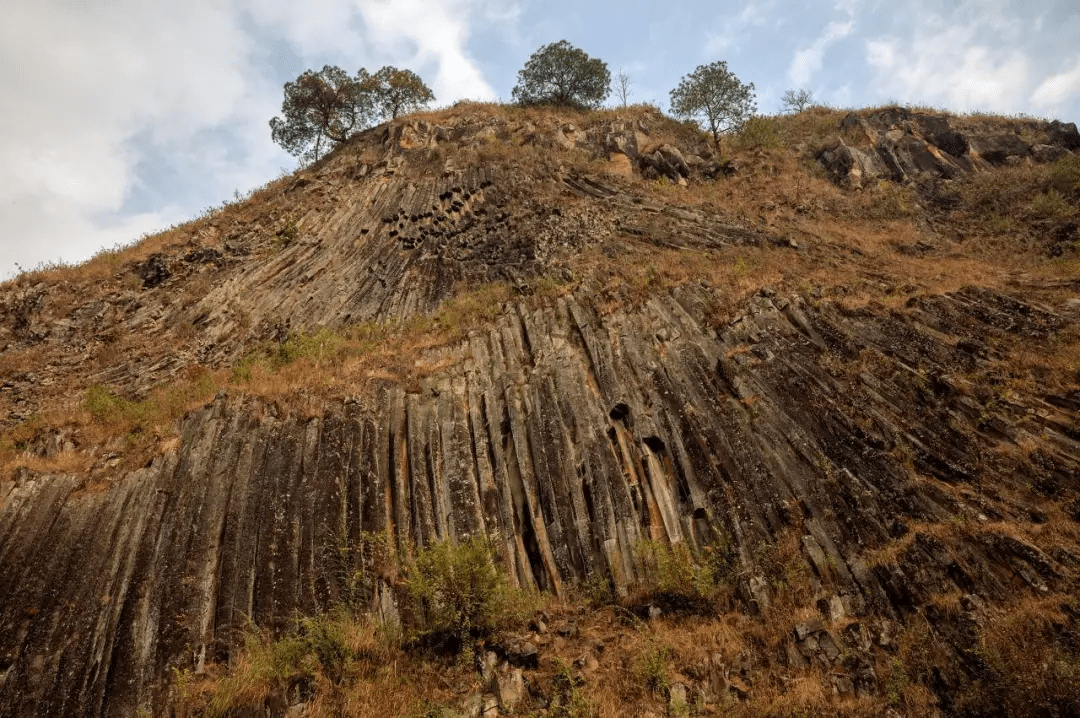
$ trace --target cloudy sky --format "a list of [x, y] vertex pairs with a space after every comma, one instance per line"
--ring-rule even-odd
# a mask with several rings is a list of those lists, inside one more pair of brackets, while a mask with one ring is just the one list
[[723, 59], [738, 77], [757, 86], [759, 112], [776, 113], [785, 88], [810, 88], [818, 101], [853, 108], [892, 102], [1080, 121], [1080, 5], [1074, 0], [946, 0], [839, 0], [829, 3], [788, 0], [622, 0], [306, 0], [6, 0], [0, 8], [0, 273], [0, 280], [44, 262], [85, 260], [101, 248], [122, 244], [185, 219], [296, 168], [296, 161], [271, 142], [268, 120], [280, 112], [283, 84], [307, 69], [333, 63], [351, 72], [390, 64], [415, 70], [432, 86], [439, 106], [458, 99], [509, 100], [518, 70], [538, 47], [562, 38], [631, 75], [632, 99], [667, 106], [669, 90], [698, 65]]

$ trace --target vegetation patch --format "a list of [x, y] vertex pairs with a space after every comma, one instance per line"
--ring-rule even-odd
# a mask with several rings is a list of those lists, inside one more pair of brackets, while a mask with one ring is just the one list
[[524, 592], [511, 586], [505, 573], [494, 564], [489, 543], [485, 538], [472, 537], [457, 545], [448, 540], [436, 543], [419, 551], [406, 565], [404, 586], [416, 642], [421, 645], [435, 646], [456, 654], [472, 640], [489, 636], [516, 623], [524, 623], [534, 606]]

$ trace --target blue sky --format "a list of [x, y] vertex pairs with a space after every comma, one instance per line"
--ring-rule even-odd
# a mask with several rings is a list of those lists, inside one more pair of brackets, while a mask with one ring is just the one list
[[631, 101], [654, 102], [666, 110], [669, 90], [698, 65], [722, 59], [739, 78], [756, 86], [760, 113], [776, 113], [785, 88], [808, 88], [818, 101], [850, 108], [889, 102], [1080, 121], [1080, 5], [1071, 1], [955, 0], [951, 2], [842, 0], [832, 3], [760, 0], [741, 3], [689, 0], [607, 2], [515, 0], [154, 0], [7, 0], [0, 11], [0, 188], [0, 279], [47, 261], [78, 262], [98, 251], [180, 222], [295, 168], [295, 160], [272, 144], [267, 121], [280, 112], [283, 84], [307, 69], [335, 63], [351, 72], [391, 64], [417, 71], [433, 89], [439, 106], [461, 99], [508, 100], [519, 69], [541, 45], [565, 39], [632, 77]]

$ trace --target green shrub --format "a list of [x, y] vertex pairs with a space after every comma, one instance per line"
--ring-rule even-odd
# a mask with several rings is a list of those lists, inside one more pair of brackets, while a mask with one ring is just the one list
[[755, 148], [774, 149], [781, 146], [781, 138], [775, 121], [767, 117], [761, 116], [754, 116], [747, 120], [738, 134], [736, 140], [737, 146], [744, 149]]
[[132, 401], [116, 395], [107, 388], [100, 385], [92, 385], [86, 391], [84, 398], [84, 406], [96, 419], [108, 423], [117, 423], [124, 422], [129, 423], [137, 427], [141, 427], [157, 420], [161, 413], [161, 407], [151, 400]]
[[313, 332], [304, 334], [296, 334], [289, 336], [287, 340], [278, 344], [272, 353], [270, 358], [275, 368], [279, 368], [293, 363], [301, 359], [308, 359], [317, 362], [333, 357], [344, 340], [332, 330], [325, 327], [320, 327]]
[[228, 715], [233, 709], [263, 700], [269, 693], [286, 689], [295, 677], [315, 678], [335, 686], [345, 685], [356, 676], [356, 661], [365, 657], [379, 659], [395, 641], [384, 629], [368, 616], [356, 615], [349, 608], [339, 605], [324, 613], [309, 617], [298, 617], [293, 629], [275, 640], [268, 632], [250, 626], [246, 633], [243, 651], [233, 669], [215, 685], [206, 714], [210, 717]]
[[874, 219], [901, 219], [909, 216], [914, 212], [915, 201], [913, 191], [908, 187], [900, 186], [886, 180], [880, 180], [870, 194], [871, 203], [867, 210], [867, 215]]
[[583, 683], [582, 679], [574, 675], [571, 666], [556, 656], [555, 661], [556, 673], [553, 681], [554, 695], [549, 706], [548, 715], [554, 718], [586, 718], [593, 714], [587, 697], [581, 689]]
[[1051, 219], [1068, 217], [1074, 213], [1075, 209], [1058, 190], [1052, 188], [1046, 192], [1038, 194], [1031, 200], [1031, 210], [1039, 217]]
[[252, 628], [246, 634], [241, 660], [215, 687], [206, 714], [212, 718], [226, 715], [233, 709], [248, 703], [263, 700], [269, 692], [285, 683], [294, 675], [307, 672], [302, 666], [307, 653], [304, 639], [294, 632], [275, 641], [266, 633]]
[[[340, 584], [342, 602], [351, 606], [359, 607], [368, 602], [373, 594], [378, 576], [390, 580], [391, 576], [396, 573], [396, 563], [392, 548], [390, 535], [385, 532], [361, 532], [358, 540], [354, 542], [340, 537], [337, 543], [335, 561]], [[346, 530], [342, 526], [341, 535]]]
[[492, 561], [490, 545], [484, 537], [472, 537], [459, 545], [447, 540], [436, 543], [420, 551], [408, 565], [408, 575], [405, 584], [411, 611], [418, 624], [418, 638], [433, 639], [447, 647], [461, 649], [469, 638], [488, 635], [526, 618], [530, 608], [530, 602], [522, 591], [511, 588], [506, 575]]
[[1080, 155], [1068, 155], [1053, 163], [1047, 170], [1047, 176], [1052, 187], [1064, 196], [1080, 197]]
[[637, 672], [644, 688], [649, 692], [658, 696], [663, 696], [669, 688], [668, 670], [672, 657], [672, 652], [670, 648], [661, 645], [651, 647], [638, 659]]
[[669, 545], [649, 540], [642, 540], [637, 544], [635, 553], [641, 570], [648, 578], [650, 586], [657, 592], [686, 598], [695, 601], [706, 601], [715, 597], [722, 583], [732, 569], [735, 558], [728, 542], [719, 540], [712, 546], [708, 546], [696, 557], [685, 543]]

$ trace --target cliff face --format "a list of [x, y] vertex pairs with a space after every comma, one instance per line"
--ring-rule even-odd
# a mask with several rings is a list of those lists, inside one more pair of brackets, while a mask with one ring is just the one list
[[[695, 186], [723, 173], [709, 149], [676, 133], [659, 142], [656, 117], [580, 129], [542, 117], [533, 122], [403, 122], [368, 135], [234, 216], [207, 219], [176, 243], [123, 265], [103, 296], [49, 315], [70, 276], [15, 282], [4, 289], [7, 314], [7, 360], [37, 358], [33, 381], [12, 370], [3, 397], [12, 413], [70, 417], [11, 431], [19, 449], [0, 488], [0, 715], [127, 715], [168, 706], [170, 671], [227, 662], [246, 621], [281, 630], [296, 612], [317, 613], [340, 599], [364, 535], [387, 532], [399, 555], [438, 540], [488, 534], [515, 584], [561, 595], [589, 577], [606, 576], [623, 595], [639, 578], [635, 551], [641, 539], [733, 550], [739, 610], [767, 621], [779, 586], [771, 558], [780, 542], [792, 543], [809, 574], [808, 608], [830, 620], [857, 619], [845, 655], [822, 653], [797, 632], [766, 652], [765, 667], [814, 663], [873, 694], [884, 691], [871, 666], [897, 649], [886, 636], [917, 619], [939, 636], [938, 705], [948, 712], [955, 693], [980, 675], [978, 634], [956, 628], [1020, 597], [1070, 596], [1080, 569], [1080, 406], [1075, 363], [1041, 361], [1075, 342], [1077, 279], [1022, 276], [945, 289], [926, 286], [936, 271], [907, 268], [903, 283], [859, 263], [862, 253], [788, 226], [743, 220], [723, 207], [683, 206], [641, 189], [641, 173]], [[397, 361], [401, 372], [365, 363], [349, 378], [347, 362], [277, 394], [223, 377], [171, 426], [93, 430], [93, 417], [72, 418], [90, 385], [137, 398], [199, 366], [219, 372], [315, 328], [408, 322], [440, 310], [463, 288], [505, 285], [495, 308]], [[74, 346], [108, 346], [108, 332], [159, 338], [138, 350], [66, 374], [64, 355]], [[676, 280], [655, 267], [637, 284], [634, 265], [660, 251], [689, 263]], [[711, 264], [740, 262], [752, 251], [772, 287], [739, 268], [726, 285], [713, 280]], [[395, 612], [394, 573], [380, 575], [367, 599], [376, 613]], [[886, 285], [876, 300], [851, 302], [853, 275]], [[933, 608], [947, 596], [967, 596], [963, 616]], [[575, 156], [584, 147], [610, 164]], [[850, 254], [853, 274], [835, 269]], [[162, 443], [138, 444], [153, 429]], [[177, 300], [196, 281], [201, 294]], [[47, 460], [70, 458], [65, 472]]]

